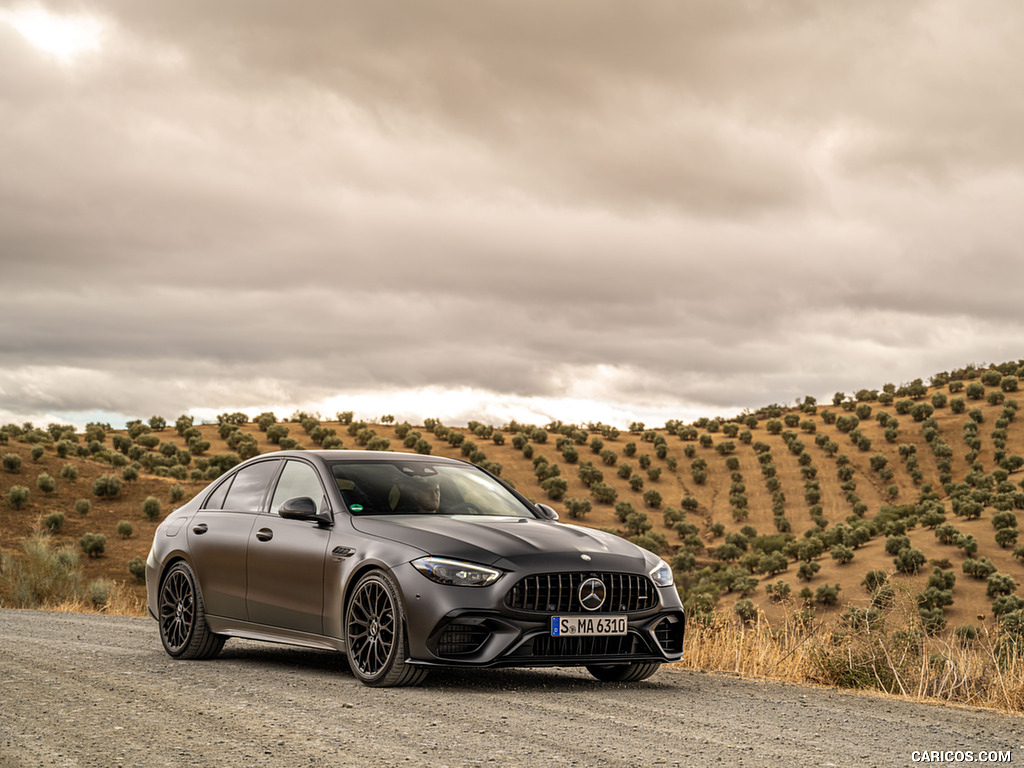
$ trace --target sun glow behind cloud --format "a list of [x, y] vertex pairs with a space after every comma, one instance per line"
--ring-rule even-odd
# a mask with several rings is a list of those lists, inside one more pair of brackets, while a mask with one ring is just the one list
[[0, 21], [9, 25], [21, 34], [30, 44], [66, 65], [72, 65], [82, 54], [97, 53], [101, 49], [106, 26], [98, 18], [82, 15], [58, 15], [39, 7], [26, 6], [12, 11], [0, 11]]

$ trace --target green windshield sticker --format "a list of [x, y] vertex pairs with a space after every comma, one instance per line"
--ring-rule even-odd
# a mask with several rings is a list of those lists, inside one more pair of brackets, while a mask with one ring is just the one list
[[360, 512], [364, 509], [363, 505], [358, 504], [354, 504], [350, 506], [351, 511], [356, 512]]

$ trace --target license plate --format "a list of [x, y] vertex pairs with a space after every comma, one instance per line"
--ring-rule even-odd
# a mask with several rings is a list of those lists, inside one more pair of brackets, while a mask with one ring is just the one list
[[551, 636], [600, 636], [623, 635], [627, 634], [627, 618], [623, 616], [554, 616], [551, 620]]

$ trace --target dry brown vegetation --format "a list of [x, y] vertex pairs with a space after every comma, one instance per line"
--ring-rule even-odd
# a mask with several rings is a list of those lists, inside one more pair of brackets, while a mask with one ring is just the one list
[[[996, 653], [999, 627], [985, 581], [963, 574], [964, 551], [938, 541], [933, 530], [913, 515], [905, 535], [927, 560], [918, 575], [899, 574], [886, 548], [886, 524], [877, 526], [845, 565], [824, 552], [811, 559], [821, 568], [807, 583], [797, 577], [798, 563], [792, 556], [779, 574], [753, 573], [748, 595], [738, 595], [721, 576], [730, 565], [714, 556], [729, 535], [753, 528], [759, 536], [775, 536], [781, 507], [793, 540], [803, 541], [808, 533], [883, 520], [885, 508], [934, 498], [950, 525], [977, 540], [978, 556], [988, 558], [998, 572], [1024, 583], [1024, 570], [1013, 554], [1014, 546], [999, 546], [992, 522], [1000, 507], [1024, 508], [1020, 469], [1009, 471], [998, 494], [1000, 465], [1024, 453], [1024, 419], [1005, 419], [1015, 395], [989, 383], [980, 399], [969, 399], [940, 377], [934, 386], [918, 386], [885, 404], [867, 394], [836, 404], [773, 406], [732, 418], [614, 432], [604, 425], [470, 425], [466, 427], [394, 425], [375, 418], [353, 425], [300, 413], [280, 423], [299, 447], [310, 449], [333, 434], [348, 450], [386, 441], [390, 450], [412, 450], [403, 444], [411, 431], [419, 434], [418, 450], [481, 462], [530, 498], [553, 505], [565, 521], [631, 535], [612, 503], [601, 503], [579, 476], [582, 463], [591, 461], [616, 499], [645, 514], [651, 529], [642, 542], [669, 558], [683, 550], [695, 555], [690, 568], [676, 572], [691, 609], [715, 601], [717, 615], [691, 624], [687, 665], [796, 680], [856, 685], [1013, 709], [1021, 708], [1021, 669]], [[106, 535], [104, 556], [79, 558], [83, 585], [103, 578], [119, 583], [119, 604], [105, 610], [141, 610], [145, 589], [126, 569], [130, 559], [145, 558], [156, 524], [173, 508], [172, 487], [179, 485], [187, 500], [219, 473], [215, 457], [233, 453], [217, 424], [194, 425], [209, 448], [189, 460], [184, 479], [165, 478], [146, 470], [147, 458], [160, 455], [134, 446], [141, 472], [112, 499], [100, 499], [90, 489], [100, 476], [123, 474], [112, 441], [127, 439], [127, 430], [107, 431], [97, 453], [84, 450], [59, 458], [53, 440], [41, 430], [8, 436], [0, 451], [21, 457], [17, 471], [0, 470], [0, 547], [10, 560], [50, 513], [64, 512], [65, 520], [52, 542], [74, 548], [86, 532]], [[926, 638], [911, 666], [892, 662], [892, 648], [866, 641], [839, 619], [853, 607], [867, 610], [873, 596], [861, 584], [868, 571], [883, 570], [904, 601], [906, 629], [920, 626], [913, 601], [936, 566], [955, 574], [951, 605], [944, 608], [946, 629]], [[955, 515], [950, 490], [968, 478], [989, 492], [976, 519]], [[829, 661], [845, 655], [852, 670], [859, 642], [877, 680], [842, 679]], [[555, 500], [542, 487], [535, 466], [541, 455], [566, 483], [564, 497]], [[826, 583], [840, 586], [836, 605], [808, 604], [796, 597], [806, 585], [813, 592]], [[947, 398], [924, 422], [897, 412], [896, 402], [931, 403], [937, 394]], [[262, 453], [280, 449], [255, 422], [237, 425]], [[184, 453], [189, 443], [171, 423], [150, 433]], [[862, 449], [833, 417], [853, 417], [858, 406], [871, 410], [856, 426]], [[748, 626], [736, 620], [732, 610], [740, 599], [752, 600], [758, 617]], [[756, 449], [769, 448], [778, 488], [771, 490]], [[956, 640], [952, 629], [971, 624], [982, 639], [966, 646]], [[7, 501], [12, 485], [29, 488], [29, 500], [18, 510]], [[791, 599], [772, 601], [764, 588], [781, 581], [790, 586]], [[969, 367], [952, 375], [965, 384], [978, 384], [985, 369]], [[158, 498], [163, 512], [150, 521], [141, 511], [146, 497]], [[839, 476], [840, 455], [852, 470], [855, 498]], [[570, 499], [589, 500], [590, 510], [575, 519], [569, 516]], [[880, 410], [899, 420], [895, 439], [877, 419]], [[980, 417], [974, 449], [965, 440], [964, 424]], [[688, 540], [673, 527], [673, 519], [694, 524], [697, 533]], [[937, 439], [949, 447], [946, 470], [931, 448]], [[36, 487], [38, 475], [53, 476], [56, 487], [50, 494]], [[746, 518], [735, 510], [737, 482], [744, 487]], [[805, 496], [808, 478], [818, 482], [817, 508]], [[120, 520], [133, 524], [130, 539], [116, 535]], [[694, 459], [705, 465], [702, 483], [690, 472]], [[92, 502], [88, 515], [74, 511], [78, 498]], [[963, 397], [967, 408], [956, 414], [948, 401]], [[61, 477], [65, 464], [77, 468], [77, 479]], [[661, 503], [652, 507], [644, 494], [654, 489]], [[879, 658], [892, 668], [883, 685]], [[624, 462], [633, 468], [624, 478], [617, 472]], [[33, 445], [43, 445], [39, 459], [32, 458]], [[803, 443], [801, 451], [791, 450], [794, 438]], [[87, 597], [69, 604], [88, 607]]]

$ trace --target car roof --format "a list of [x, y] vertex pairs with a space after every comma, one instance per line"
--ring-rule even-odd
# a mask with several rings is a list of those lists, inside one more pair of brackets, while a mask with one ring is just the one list
[[404, 462], [445, 463], [462, 465], [469, 463], [458, 459], [414, 453], [387, 451], [346, 450], [301, 450], [299, 451], [283, 451], [261, 454], [261, 458], [275, 458], [279, 457], [304, 458], [314, 457], [324, 461], [377, 461], [400, 460]]

